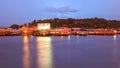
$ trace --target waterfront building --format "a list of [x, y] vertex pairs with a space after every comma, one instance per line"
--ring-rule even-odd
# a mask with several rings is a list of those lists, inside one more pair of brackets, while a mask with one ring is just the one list
[[53, 35], [70, 35], [71, 31], [71, 28], [64, 27], [61, 27], [53, 29], [51, 31], [52, 36]]
[[50, 29], [50, 23], [40, 23], [37, 25], [38, 27], [39, 32], [36, 32], [40, 35], [45, 36], [51, 34], [49, 33]]
[[4, 31], [5, 29], [4, 28], [0, 28], [0, 31]]
[[50, 28], [50, 23], [39, 23], [38, 25], [38, 29], [41, 30], [49, 30]]
[[80, 29], [82, 29], [77, 27], [75, 28], [75, 27], [70, 29], [72, 30], [71, 33], [73, 35], [78, 35], [80, 33]]
[[88, 31], [89, 35], [113, 35], [117, 34], [117, 31], [113, 29], [89, 29]]

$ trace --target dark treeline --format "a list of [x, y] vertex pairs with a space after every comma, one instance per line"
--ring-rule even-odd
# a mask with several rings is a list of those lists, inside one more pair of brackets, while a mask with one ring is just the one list
[[29, 26], [27, 27], [37, 26], [38, 23], [51, 23], [51, 28], [64, 27], [71, 27], [69, 28], [74, 27], [78, 27], [82, 28], [91, 29], [104, 28], [104, 29], [107, 28], [111, 28], [109, 29], [113, 28], [116, 29], [120, 28], [120, 21], [114, 20], [108, 20], [101, 18], [94, 18], [80, 19], [76, 19], [72, 18], [64, 19], [55, 18], [53, 19], [39, 20], [35, 20], [29, 23], [26, 23], [20, 26], [19, 26], [15, 24], [14, 24], [9, 27], [14, 28], [19, 28], [23, 26]]

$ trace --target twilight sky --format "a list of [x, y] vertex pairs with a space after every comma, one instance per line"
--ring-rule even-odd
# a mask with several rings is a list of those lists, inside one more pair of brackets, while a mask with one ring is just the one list
[[21, 24], [25, 23], [30, 22], [36, 19], [36, 20], [41, 19], [58, 18], [89, 18], [98, 17], [108, 19], [120, 20], [120, 7], [119, 9], [120, 4], [120, 0], [0, 0], [0, 26], [9, 26], [16, 23], [17, 24]]

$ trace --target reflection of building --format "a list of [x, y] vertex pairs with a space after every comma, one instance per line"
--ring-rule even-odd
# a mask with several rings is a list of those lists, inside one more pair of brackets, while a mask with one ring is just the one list
[[40, 23], [39, 22], [38, 27], [39, 30], [43, 30], [50, 29], [50, 23]]
[[37, 68], [53, 68], [52, 65], [52, 52], [51, 39], [50, 37], [38, 37], [37, 40], [37, 58], [38, 56], [37, 61]]
[[24, 41], [23, 39], [24, 44], [23, 49], [23, 67], [26, 68], [30, 68], [30, 53], [28, 45], [28, 37], [26, 36], [24, 36]]

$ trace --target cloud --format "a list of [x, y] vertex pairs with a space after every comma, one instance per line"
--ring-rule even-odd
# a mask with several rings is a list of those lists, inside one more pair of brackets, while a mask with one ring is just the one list
[[50, 8], [46, 8], [45, 11], [50, 12], [63, 13], [72, 13], [79, 12], [79, 10], [70, 8], [71, 7], [62, 7], [58, 8], [52, 7], [48, 7]]

